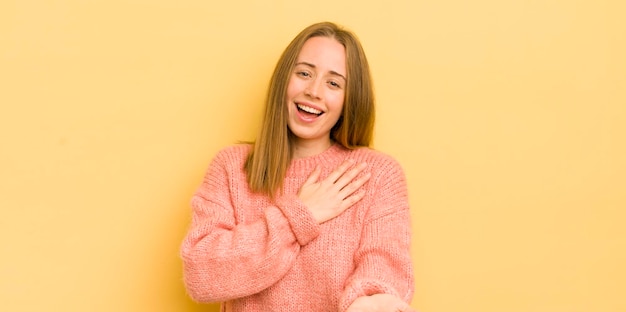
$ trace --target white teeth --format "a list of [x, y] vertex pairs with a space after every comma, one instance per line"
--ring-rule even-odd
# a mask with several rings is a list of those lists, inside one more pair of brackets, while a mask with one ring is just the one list
[[306, 106], [301, 104], [297, 104], [297, 107], [302, 110], [306, 112], [314, 114], [319, 115], [323, 112], [321, 111], [311, 107]]

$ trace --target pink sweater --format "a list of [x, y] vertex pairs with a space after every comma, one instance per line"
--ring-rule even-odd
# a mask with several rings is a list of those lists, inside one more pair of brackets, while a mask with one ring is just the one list
[[[221, 311], [308, 311], [345, 311], [357, 297], [379, 293], [393, 294], [409, 303], [413, 293], [413, 270], [409, 252], [410, 238], [410, 219], [406, 184], [403, 171], [397, 162], [385, 154], [366, 148], [348, 150], [336, 144], [322, 153], [311, 157], [293, 160], [288, 170], [284, 184], [284, 195], [273, 202], [266, 196], [250, 192], [243, 166], [250, 149], [249, 145], [236, 145], [220, 151], [210, 165], [203, 182], [192, 199], [192, 224], [181, 249], [184, 266], [184, 279], [188, 292], [193, 299], [200, 302], [223, 302]], [[296, 195], [299, 189], [317, 164], [322, 168], [321, 180], [347, 158], [367, 162], [372, 177], [363, 187], [367, 192], [363, 199], [334, 219], [318, 224]]]

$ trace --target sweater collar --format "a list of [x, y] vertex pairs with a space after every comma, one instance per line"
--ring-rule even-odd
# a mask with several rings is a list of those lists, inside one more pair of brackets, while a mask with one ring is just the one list
[[318, 154], [312, 156], [300, 158], [292, 160], [288, 169], [288, 173], [293, 172], [291, 171], [312, 170], [316, 165], [325, 166], [336, 166], [336, 164], [341, 162], [345, 159], [347, 155], [349, 150], [345, 148], [341, 145], [335, 142], [329, 148], [322, 152]]

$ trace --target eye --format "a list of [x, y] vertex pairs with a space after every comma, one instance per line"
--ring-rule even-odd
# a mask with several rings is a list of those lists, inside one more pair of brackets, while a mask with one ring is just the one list
[[332, 81], [327, 82], [334, 88], [341, 88], [341, 86], [338, 82], [334, 81], [330, 80]]
[[312, 75], [309, 72], [305, 71], [298, 71], [297, 70], [296, 75], [303, 77], [309, 77]]

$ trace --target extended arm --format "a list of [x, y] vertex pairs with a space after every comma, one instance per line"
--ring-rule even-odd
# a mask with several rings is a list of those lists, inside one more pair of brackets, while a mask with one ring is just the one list
[[405, 178], [402, 170], [397, 163], [391, 162], [379, 170], [380, 174], [376, 180], [376, 192], [372, 195], [374, 204], [369, 208], [367, 220], [362, 232], [360, 247], [355, 254], [356, 269], [348, 281], [340, 300], [340, 312], [349, 311], [385, 311], [387, 310], [348, 309], [353, 303], [358, 304], [355, 300], [360, 297], [369, 296], [377, 294], [386, 294], [394, 296], [399, 300], [409, 303], [413, 294], [413, 276], [412, 263], [410, 257], [410, 219], [408, 199]]

